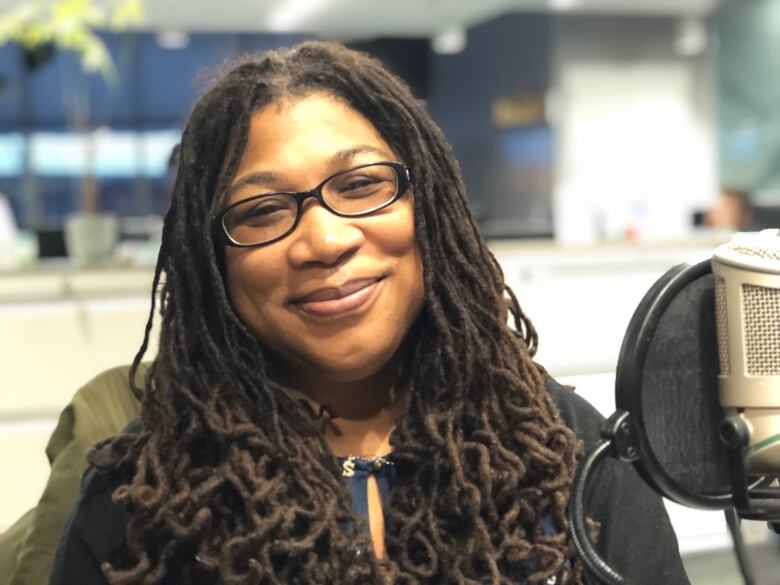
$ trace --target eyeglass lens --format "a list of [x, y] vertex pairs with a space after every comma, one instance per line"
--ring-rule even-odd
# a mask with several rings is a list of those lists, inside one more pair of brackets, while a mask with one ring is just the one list
[[[393, 199], [397, 194], [399, 182], [396, 168], [384, 163], [360, 167], [339, 173], [327, 179], [321, 186], [322, 197], [327, 207], [340, 214], [354, 216], [367, 214], [381, 207]], [[295, 225], [299, 208], [295, 193], [274, 193], [248, 199], [228, 210], [223, 219], [224, 225], [231, 238], [239, 244], [259, 244], [281, 237]]]

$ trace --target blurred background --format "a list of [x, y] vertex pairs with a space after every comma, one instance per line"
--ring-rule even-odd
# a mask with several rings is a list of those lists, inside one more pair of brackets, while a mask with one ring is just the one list
[[[291, 45], [308, 38], [334, 39], [373, 54], [404, 79], [443, 130], [461, 164], [473, 212], [540, 335], [539, 360], [560, 380], [573, 384], [605, 414], [613, 412], [614, 369], [623, 333], [636, 305], [653, 282], [675, 263], [703, 259], [735, 231], [780, 227], [780, 0], [335, 0], [191, 0], [184, 4], [170, 0], [0, 0], [0, 372], [0, 459], [13, 473], [0, 478], [0, 533], [37, 502], [49, 471], [44, 449], [59, 414], [82, 384], [107, 367], [129, 363], [139, 346], [149, 309], [151, 279], [175, 164], [174, 149], [193, 101], [223, 63], [240, 54]], [[692, 511], [669, 505], [693, 584], [740, 583], [721, 513]], [[761, 524], [747, 524], [744, 530], [763, 583], [780, 583], [780, 547]]]

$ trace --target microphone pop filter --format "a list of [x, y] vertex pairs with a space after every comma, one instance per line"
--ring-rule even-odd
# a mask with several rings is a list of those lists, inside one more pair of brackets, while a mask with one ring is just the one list
[[724, 416], [719, 403], [718, 372], [718, 342], [715, 312], [715, 279], [708, 260], [695, 265], [680, 265], [671, 269], [654, 284], [637, 307], [625, 334], [616, 371], [616, 407], [629, 412], [639, 454], [633, 463], [646, 482], [662, 495], [685, 506], [714, 509], [731, 507], [731, 491], [726, 449], [718, 435], [719, 425]]

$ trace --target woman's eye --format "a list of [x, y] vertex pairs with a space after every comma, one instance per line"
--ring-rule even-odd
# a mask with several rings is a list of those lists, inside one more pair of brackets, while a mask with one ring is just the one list
[[273, 222], [280, 219], [290, 211], [290, 205], [283, 202], [275, 201], [269, 201], [267, 202], [261, 202], [246, 206], [236, 210], [236, 223], [247, 224], [265, 224]]
[[270, 215], [274, 213], [283, 209], [283, 208], [277, 205], [264, 205], [262, 206], [258, 206], [249, 211], [248, 216], [251, 217], [261, 217]]
[[352, 177], [343, 181], [338, 187], [338, 193], [343, 196], [350, 197], [361, 197], [370, 195], [376, 192], [377, 189], [381, 189], [383, 184], [387, 182], [380, 178], [362, 176], [360, 177]]
[[358, 189], [366, 186], [375, 184], [379, 182], [378, 180], [370, 178], [363, 178], [361, 179], [357, 179], [352, 181], [346, 185], [346, 190]]

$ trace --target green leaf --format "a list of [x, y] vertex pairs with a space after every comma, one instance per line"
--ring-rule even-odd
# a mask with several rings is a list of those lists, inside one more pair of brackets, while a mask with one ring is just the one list
[[116, 69], [105, 44], [93, 31], [97, 29], [122, 30], [131, 24], [139, 22], [143, 15], [142, 0], [58, 0], [46, 8], [38, 1], [27, 1], [0, 15], [0, 45], [14, 41], [29, 50], [50, 43], [61, 49], [75, 52], [79, 57], [82, 68], [87, 74], [100, 73], [107, 83], [115, 83], [118, 79]]

